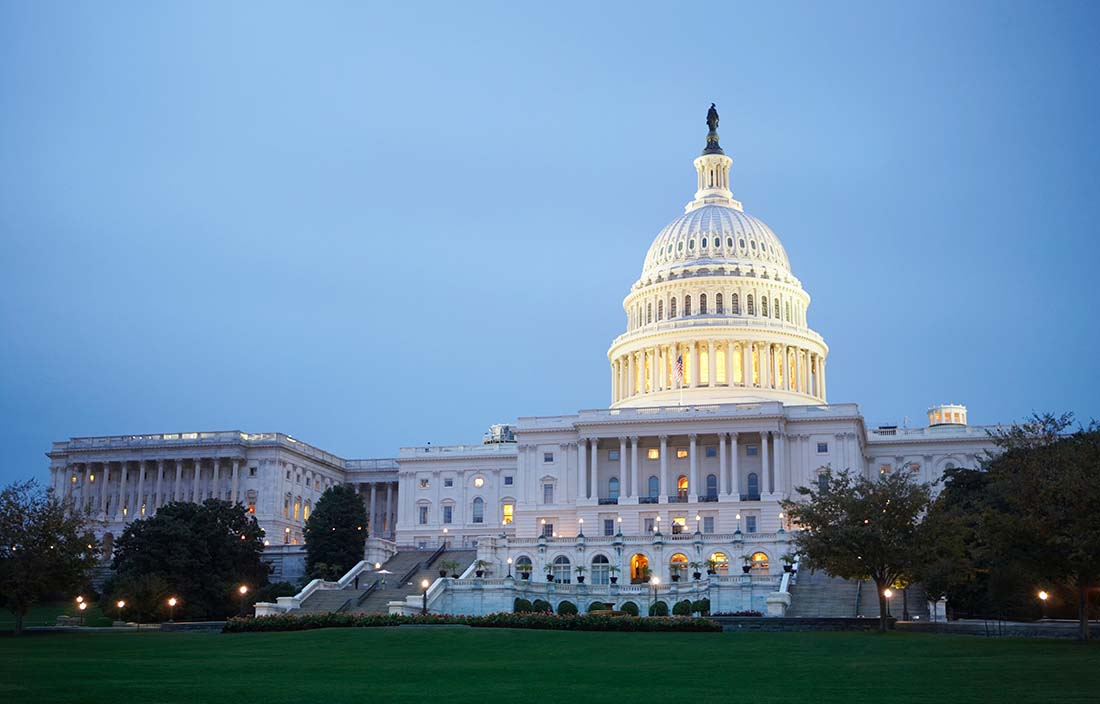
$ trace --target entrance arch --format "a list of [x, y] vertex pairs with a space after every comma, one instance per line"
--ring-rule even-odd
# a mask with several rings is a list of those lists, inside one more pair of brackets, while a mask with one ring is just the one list
[[632, 585], [648, 581], [649, 577], [649, 560], [644, 554], [636, 554], [631, 557], [630, 564], [630, 577]]

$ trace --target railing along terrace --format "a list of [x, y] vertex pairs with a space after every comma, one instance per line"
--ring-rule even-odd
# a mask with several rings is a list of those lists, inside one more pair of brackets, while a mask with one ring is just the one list
[[989, 430], [1001, 427], [999, 426], [977, 426], [943, 425], [930, 427], [910, 428], [887, 427], [867, 429], [867, 437], [872, 440], [884, 437], [941, 437], [945, 436], [962, 437], [987, 438]]
[[[638, 535], [592, 536], [584, 535], [585, 544], [613, 544], [620, 541], [623, 545], [652, 545], [658, 534], [663, 542], [693, 541], [696, 537], [694, 531], [685, 530], [676, 534], [670, 533]], [[773, 541], [792, 534], [788, 533], [739, 533], [699, 533], [700, 540], [707, 543], [724, 542], [750, 542]], [[507, 538], [508, 547], [533, 546], [543, 544], [549, 546], [572, 546], [578, 541], [579, 536], [560, 536], [556, 538]], [[488, 538], [495, 546], [503, 546], [498, 538]]]
[[344, 467], [345, 463], [344, 459], [282, 433], [245, 433], [241, 431], [208, 431], [116, 436], [86, 437], [73, 438], [60, 445], [60, 449], [76, 450], [89, 449], [93, 450], [122, 448], [176, 446], [215, 445], [233, 444], [254, 446], [277, 445], [293, 449], [298, 452], [335, 466]]
[[515, 455], [517, 451], [516, 443], [491, 443], [489, 444], [437, 446], [419, 446], [401, 447], [399, 453], [399, 457], [414, 457], [426, 455], [447, 454], [484, 454]]
[[650, 323], [620, 335], [613, 341], [612, 347], [637, 337], [643, 337], [657, 331], [723, 327], [750, 328], [754, 330], [765, 329], [786, 332], [794, 332], [803, 337], [808, 337], [822, 344], [824, 339], [816, 332], [798, 324], [753, 316], [733, 317], [717, 314], [708, 314], [677, 318], [672, 321]]

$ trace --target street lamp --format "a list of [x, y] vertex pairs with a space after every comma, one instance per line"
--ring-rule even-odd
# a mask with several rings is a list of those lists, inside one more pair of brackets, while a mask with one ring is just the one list
[[80, 625], [83, 626], [84, 624], [84, 612], [87, 607], [87, 603], [82, 601], [78, 603], [78, 607], [80, 614]]
[[511, 567], [513, 563], [513, 559], [509, 556], [506, 561], [508, 566], [508, 575], [507, 573], [508, 578], [512, 578], [511, 571]]
[[177, 597], [170, 597], [167, 601], [170, 608], [170, 615], [169, 622], [174, 622], [174, 609], [178, 602]]
[[650, 577], [650, 582], [653, 592], [653, 602], [651, 606], [651, 612], [655, 611], [655, 607], [657, 600], [658, 586], [659, 588], [660, 581], [658, 576], [655, 575]]
[[887, 618], [891, 617], [890, 602], [893, 595], [893, 591], [889, 588], [884, 590], [883, 595], [885, 597], [887, 605]]
[[238, 589], [240, 596], [240, 615], [243, 617], [245, 614], [245, 597], [249, 590], [248, 585], [241, 585]]
[[583, 529], [584, 519], [579, 517], [578, 522], [578, 537], [583, 537]]
[[122, 622], [122, 611], [126, 604], [125, 600], [117, 600], [116, 605], [118, 612], [118, 620]]
[[741, 522], [741, 514], [737, 513], [735, 516], [737, 523], [736, 530], [737, 534], [741, 532], [740, 520]]
[[1046, 603], [1049, 598], [1049, 594], [1044, 590], [1040, 590], [1038, 593], [1038, 597], [1041, 601], [1042, 613], [1042, 619], [1045, 620], [1046, 618]]
[[427, 592], [430, 585], [428, 578], [421, 581], [421, 586], [423, 594], [422, 614], [425, 615], [428, 613], [427, 598]]
[[449, 530], [447, 527], [444, 527], [442, 531], [442, 542], [445, 549], [446, 549], [447, 541], [447, 537]]

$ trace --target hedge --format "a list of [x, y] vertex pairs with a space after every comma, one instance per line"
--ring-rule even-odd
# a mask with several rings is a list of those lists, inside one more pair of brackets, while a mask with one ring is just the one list
[[588, 608], [588, 612], [591, 613], [601, 611], [605, 611], [610, 610], [607, 604], [599, 601], [595, 601], [590, 604]]
[[673, 615], [678, 616], [690, 616], [692, 613], [692, 602], [689, 600], [683, 600], [674, 604], [672, 611]]
[[230, 618], [222, 631], [229, 633], [309, 630], [338, 627], [381, 627], [411, 624], [420, 625], [461, 625], [483, 628], [508, 628], [587, 631], [614, 631], [629, 632], [648, 631], [721, 632], [721, 625], [709, 619], [675, 617], [667, 618], [635, 618], [597, 614], [566, 616], [536, 613], [530, 614], [499, 613], [482, 616], [430, 615], [414, 615], [410, 616], [371, 614], [326, 613], [297, 615], [287, 614], [257, 617]]
[[578, 611], [577, 607], [573, 602], [566, 600], [559, 603], [557, 613], [562, 616], [577, 615]]
[[652, 617], [667, 617], [669, 614], [669, 609], [667, 603], [663, 601], [658, 601], [650, 605], [648, 613]]
[[552, 605], [547, 601], [540, 599], [536, 599], [533, 603], [533, 611], [539, 613], [547, 613], [552, 614], [553, 610]]
[[694, 601], [692, 604], [692, 610], [694, 613], [698, 613], [704, 616], [708, 615], [710, 610], [710, 601], [708, 597]]
[[627, 601], [621, 605], [621, 610], [626, 613], [632, 616], [636, 617], [640, 615], [639, 608], [637, 604], [631, 601]]
[[514, 613], [529, 613], [534, 611], [533, 603], [525, 598], [516, 598], [514, 602]]

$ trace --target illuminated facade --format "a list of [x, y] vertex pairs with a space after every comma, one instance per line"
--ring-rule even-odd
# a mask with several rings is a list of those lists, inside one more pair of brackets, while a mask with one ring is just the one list
[[[809, 326], [810, 297], [793, 273], [785, 248], [767, 224], [745, 212], [731, 191], [731, 161], [718, 144], [717, 115], [713, 110], [704, 153], [694, 160], [697, 190], [682, 214], [661, 230], [648, 249], [640, 276], [623, 301], [627, 329], [609, 347], [610, 407], [551, 417], [522, 417], [509, 426], [495, 426], [480, 445], [403, 447], [394, 459], [348, 461], [280, 434], [208, 433], [75, 439], [55, 444], [49, 454], [54, 488], [100, 518], [115, 535], [144, 508], [146, 516], [168, 500], [220, 496], [252, 506], [275, 549], [300, 542], [306, 514], [325, 488], [337, 483], [355, 484], [371, 507], [369, 554], [388, 555], [407, 545], [431, 549], [444, 544], [474, 548], [489, 568], [483, 579], [439, 580], [430, 590], [432, 609], [468, 613], [509, 610], [514, 596], [572, 601], [583, 609], [596, 599], [617, 607], [649, 599], [710, 598], [714, 611], [756, 610], [782, 616], [796, 592], [783, 565], [792, 528], [782, 515], [781, 501], [830, 472], [848, 470], [867, 476], [903, 471], [930, 482], [951, 466], [972, 466], [992, 446], [984, 429], [967, 426], [965, 406], [930, 408], [928, 428], [867, 427], [857, 405], [826, 403], [826, 341]], [[390, 605], [394, 611], [419, 609], [411, 603]]]

